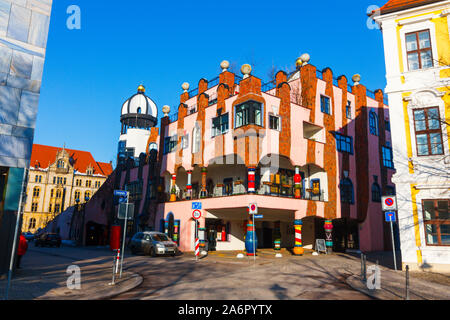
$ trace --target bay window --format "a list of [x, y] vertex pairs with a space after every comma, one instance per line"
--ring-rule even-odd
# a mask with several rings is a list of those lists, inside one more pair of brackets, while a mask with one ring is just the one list
[[254, 101], [248, 101], [235, 107], [235, 129], [246, 125], [252, 124], [254, 125], [263, 126], [263, 107], [261, 103]]

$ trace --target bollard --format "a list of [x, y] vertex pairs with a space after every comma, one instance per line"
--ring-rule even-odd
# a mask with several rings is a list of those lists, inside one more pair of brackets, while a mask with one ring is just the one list
[[117, 250], [116, 263], [116, 269], [115, 273], [117, 274], [119, 271], [120, 254], [120, 251], [121, 253], [120, 249]]
[[367, 280], [367, 267], [366, 263], [367, 263], [366, 259], [366, 255], [363, 255], [363, 281], [366, 282]]
[[115, 285], [115, 278], [116, 268], [117, 270], [116, 265], [116, 256], [113, 256], [113, 260], [112, 273], [112, 282], [108, 284], [111, 285]]
[[406, 291], [405, 300], [409, 300], [410, 299], [409, 290], [409, 267], [410, 266], [406, 265], [406, 275], [405, 273], [406, 279]]
[[363, 279], [363, 253], [361, 253], [360, 257], [361, 271], [361, 279]]

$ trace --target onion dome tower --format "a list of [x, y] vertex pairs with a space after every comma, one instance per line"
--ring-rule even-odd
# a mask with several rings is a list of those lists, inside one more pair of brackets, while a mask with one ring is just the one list
[[151, 129], [157, 125], [157, 119], [158, 113], [156, 104], [145, 93], [145, 87], [141, 84], [138, 88], [138, 92], [127, 100], [125, 102], [122, 106], [121, 113], [121, 134], [119, 139], [118, 158], [118, 164], [123, 163], [127, 157], [138, 159], [140, 154], [146, 152], [147, 144]]

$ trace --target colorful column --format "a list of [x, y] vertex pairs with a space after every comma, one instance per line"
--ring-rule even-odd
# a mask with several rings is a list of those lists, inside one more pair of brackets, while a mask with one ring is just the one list
[[186, 188], [188, 193], [187, 196], [187, 200], [193, 199], [192, 198], [192, 170], [188, 170], [187, 173], [187, 183]]
[[172, 174], [172, 177], [170, 191], [170, 202], [175, 202], [176, 200], [176, 174]]
[[206, 198], [207, 194], [206, 183], [207, 185], [207, 169], [206, 167], [202, 167], [201, 170], [202, 179], [202, 183], [200, 195], [200, 198]]
[[278, 221], [274, 223], [274, 232], [273, 236], [274, 242], [274, 248], [276, 251], [280, 251], [281, 249], [281, 237], [280, 226], [280, 222]]
[[174, 223], [174, 228], [173, 241], [177, 243], [178, 246], [180, 242], [179, 243], [180, 226], [180, 222], [179, 220], [175, 220]]
[[302, 244], [302, 238], [301, 234], [302, 224], [302, 220], [298, 219], [294, 221], [295, 236], [294, 255], [303, 255], [304, 251]]
[[295, 197], [296, 199], [300, 199], [301, 197], [301, 185], [302, 181], [301, 180], [300, 169], [297, 165], [295, 168], [294, 180], [295, 188]]
[[325, 231], [326, 243], [327, 251], [328, 253], [332, 252], [333, 243], [332, 232], [333, 227], [332, 222], [331, 220], [326, 220], [324, 225]]
[[166, 220], [164, 222], [164, 232], [167, 236], [169, 233], [169, 222], [170, 221]]
[[254, 167], [249, 167], [248, 170], [248, 192], [249, 194], [253, 194], [256, 193], [255, 186], [255, 178], [256, 168]]
[[252, 220], [249, 220], [247, 224], [247, 231], [245, 241], [245, 247], [247, 254], [247, 256], [252, 256], [256, 255], [256, 250], [258, 243], [258, 242], [254, 226]]

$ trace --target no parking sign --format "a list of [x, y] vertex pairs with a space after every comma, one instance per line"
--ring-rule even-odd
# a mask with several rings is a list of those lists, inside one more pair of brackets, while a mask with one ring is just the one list
[[382, 210], [385, 211], [393, 211], [397, 210], [397, 205], [396, 198], [393, 196], [383, 196], [382, 199]]

